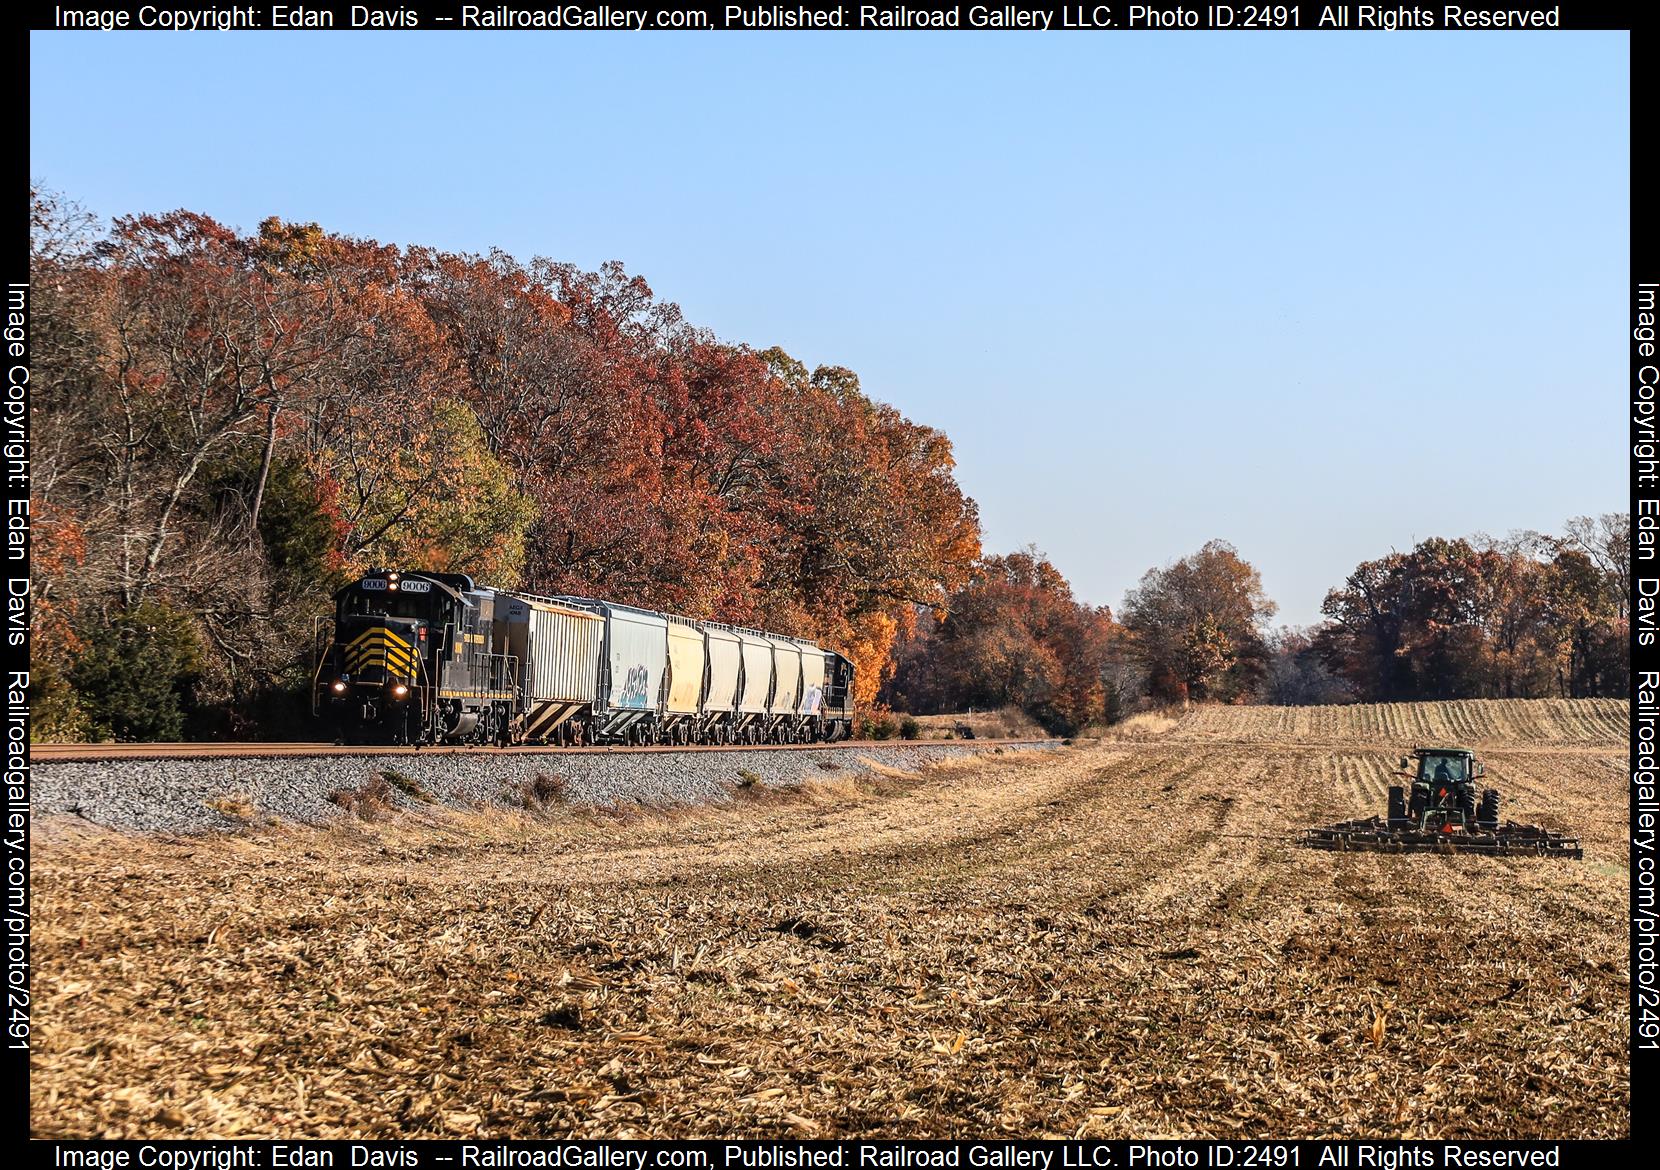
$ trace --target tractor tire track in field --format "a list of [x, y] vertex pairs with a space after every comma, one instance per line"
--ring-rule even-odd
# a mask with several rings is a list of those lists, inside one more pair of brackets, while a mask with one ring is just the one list
[[[856, 1135], [1587, 1137], [1629, 1137], [1622, 723], [1607, 705], [1503, 702], [1433, 706], [1199, 709], [1159, 736], [778, 790], [740, 791], [728, 805], [653, 810], [553, 808], [525, 815], [440, 809], [227, 836], [122, 835], [64, 818], [40, 825], [35, 862], [37, 1001], [32, 1124], [37, 1137], [832, 1137]], [[1509, 815], [1578, 831], [1587, 861], [1319, 853], [1292, 844], [1300, 827], [1382, 812], [1395, 761], [1418, 737], [1477, 746]]]

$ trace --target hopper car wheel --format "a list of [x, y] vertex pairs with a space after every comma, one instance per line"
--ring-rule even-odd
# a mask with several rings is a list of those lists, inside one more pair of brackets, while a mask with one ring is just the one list
[[1404, 786], [1395, 785], [1388, 788], [1388, 820], [1392, 822], [1403, 821], [1407, 819], [1407, 804]]

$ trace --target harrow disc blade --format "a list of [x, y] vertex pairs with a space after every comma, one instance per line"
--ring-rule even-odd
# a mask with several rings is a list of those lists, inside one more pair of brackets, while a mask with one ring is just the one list
[[1412, 825], [1396, 825], [1377, 817], [1303, 830], [1298, 843], [1307, 848], [1335, 851], [1360, 851], [1398, 853], [1427, 852], [1450, 854], [1476, 854], [1492, 856], [1530, 856], [1583, 859], [1583, 851], [1579, 839], [1536, 826], [1508, 823], [1496, 828], [1442, 832], [1423, 831]]

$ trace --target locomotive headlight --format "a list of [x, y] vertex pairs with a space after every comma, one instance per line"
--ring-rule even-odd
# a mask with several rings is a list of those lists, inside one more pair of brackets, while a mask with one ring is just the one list
[[401, 698], [408, 694], [408, 687], [402, 684], [396, 684], [393, 689], [393, 696]]
[[337, 694], [346, 692], [347, 687], [346, 682], [338, 680], [332, 684], [332, 690]]

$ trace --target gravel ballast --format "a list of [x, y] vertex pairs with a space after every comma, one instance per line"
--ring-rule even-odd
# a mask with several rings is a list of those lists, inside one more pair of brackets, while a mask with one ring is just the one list
[[319, 824], [348, 815], [356, 793], [372, 790], [393, 807], [414, 807], [436, 803], [461, 808], [518, 808], [552, 799], [574, 804], [667, 806], [722, 800], [749, 783], [781, 786], [864, 775], [878, 768], [912, 770], [947, 759], [990, 753], [1049, 749], [1053, 743], [982, 746], [943, 743], [911, 746], [875, 746], [795, 750], [574, 753], [469, 753], [195, 758], [34, 763], [33, 810], [38, 814], [69, 813], [108, 827], [126, 830], [185, 832], [234, 829], [274, 819]]

